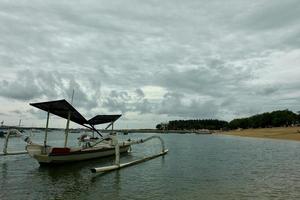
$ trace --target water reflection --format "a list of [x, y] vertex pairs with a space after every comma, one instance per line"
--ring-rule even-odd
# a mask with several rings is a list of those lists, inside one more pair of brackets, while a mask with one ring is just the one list
[[5, 163], [1, 163], [1, 174], [0, 172], [1, 185], [5, 185], [7, 180], [8, 167], [7, 163], [3, 162]]
[[[27, 155], [0, 157], [0, 199], [92, 199], [217, 199], [300, 199], [300, 188], [299, 184], [300, 178], [300, 143], [293, 142], [218, 136], [180, 135], [173, 134], [171, 135], [162, 135], [170, 151], [166, 156], [157, 158], [141, 164], [104, 174], [94, 174], [90, 173], [91, 168], [112, 165], [115, 158], [111, 157], [48, 167], [40, 167], [38, 163]], [[149, 146], [135, 146], [132, 153], [122, 158], [122, 163], [156, 153], [151, 143]], [[60, 140], [62, 134], [51, 134], [53, 141]], [[12, 140], [10, 145], [15, 146], [21, 145], [17, 140]], [[130, 135], [136, 137], [146, 137], [150, 135]], [[37, 133], [35, 137], [40, 137]]]
[[102, 182], [106, 179], [101, 179], [101, 177], [106, 176], [109, 174], [111, 174], [110, 179], [112, 180], [111, 183], [111, 188], [115, 189], [114, 190], [114, 193], [115, 197], [120, 197], [120, 192], [122, 189], [121, 179], [120, 170], [117, 170], [115, 171], [103, 173], [96, 175], [91, 178], [91, 187], [92, 187], [98, 184], [96, 183]]

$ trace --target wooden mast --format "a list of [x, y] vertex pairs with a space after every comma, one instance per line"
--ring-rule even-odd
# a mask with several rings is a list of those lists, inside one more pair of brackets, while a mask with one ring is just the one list
[[[69, 130], [69, 126], [71, 114], [71, 111], [68, 112], [68, 116], [65, 132], [65, 138], [64, 147], [67, 147], [68, 138]], [[73, 88], [71, 100], [71, 106], [73, 104], [74, 90]]]
[[69, 130], [70, 116], [71, 114], [69, 110], [68, 116], [65, 132], [65, 140], [64, 147], [68, 146], [67, 145], [68, 137]]

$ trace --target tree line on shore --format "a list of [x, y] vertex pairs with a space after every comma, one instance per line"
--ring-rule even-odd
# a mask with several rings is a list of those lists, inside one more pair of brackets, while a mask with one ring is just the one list
[[160, 130], [197, 130], [201, 129], [218, 130], [222, 129], [223, 130], [236, 129], [241, 128], [245, 129], [250, 128], [262, 128], [279, 127], [286, 126], [299, 125], [300, 121], [300, 112], [297, 114], [291, 111], [287, 110], [277, 110], [279, 111], [268, 112], [251, 116], [250, 117], [234, 119], [229, 122], [221, 120], [215, 119], [203, 119], [181, 120], [174, 120], [167, 123], [161, 123], [156, 125], [156, 128]]

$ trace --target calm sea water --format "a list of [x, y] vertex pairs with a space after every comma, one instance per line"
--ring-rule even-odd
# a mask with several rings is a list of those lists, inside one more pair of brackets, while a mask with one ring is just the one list
[[[53, 167], [40, 167], [38, 163], [27, 155], [0, 157], [0, 200], [13, 199], [116, 199], [224, 199], [300, 199], [300, 143], [291, 141], [246, 138], [230, 136], [182, 134], [161, 135], [165, 141], [169, 151], [168, 155], [120, 170], [100, 175], [91, 174], [90, 168], [108, 165], [112, 163], [112, 158], [99, 159]], [[133, 152], [122, 159], [122, 161], [133, 160], [157, 152], [159, 147], [155, 141], [144, 146], [138, 145], [133, 147]], [[48, 137], [52, 144], [63, 145], [63, 133], [51, 132]], [[24, 142], [17, 138], [12, 138], [9, 146], [19, 150], [24, 149]], [[154, 134], [130, 134], [126, 136], [120, 136], [120, 138], [144, 138]], [[33, 138], [34, 141], [42, 141], [43, 133], [36, 133]], [[78, 138], [79, 134], [70, 134], [70, 140]], [[0, 139], [0, 148], [3, 149], [3, 139]], [[76, 145], [75, 141], [70, 145]]]

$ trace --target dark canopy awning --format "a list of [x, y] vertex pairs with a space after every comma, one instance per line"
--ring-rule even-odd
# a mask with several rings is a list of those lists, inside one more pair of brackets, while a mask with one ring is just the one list
[[108, 123], [116, 121], [117, 119], [121, 117], [121, 115], [98, 115], [94, 117], [89, 120], [88, 119], [88, 124], [93, 125]]
[[64, 99], [60, 100], [52, 101], [37, 103], [30, 103], [30, 105], [36, 107], [40, 109], [58, 116], [63, 118], [68, 119], [69, 111], [70, 113], [70, 120], [81, 125], [88, 123], [86, 119], [70, 104]]
[[40, 109], [58, 116], [63, 118], [68, 119], [68, 115], [70, 111], [70, 120], [81, 125], [87, 126], [84, 124], [95, 126], [93, 125], [108, 123], [116, 121], [117, 119], [121, 117], [121, 115], [97, 115], [89, 120], [87, 121], [73, 106], [64, 99], [60, 100], [52, 101], [45, 102], [35, 103], [30, 103], [30, 105]]

